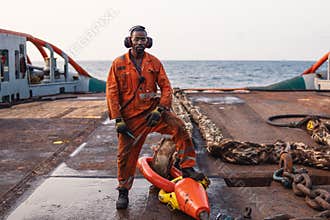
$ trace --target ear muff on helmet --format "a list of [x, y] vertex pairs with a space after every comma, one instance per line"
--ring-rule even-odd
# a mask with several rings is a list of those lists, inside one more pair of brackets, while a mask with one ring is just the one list
[[[126, 48], [131, 48], [132, 46], [131, 37], [126, 37], [124, 41], [124, 44]], [[153, 39], [151, 37], [147, 37], [147, 41], [146, 48], [150, 49], [152, 47], [153, 43]]]
[[124, 44], [126, 48], [128, 48], [132, 47], [132, 45], [131, 38], [129, 37], [125, 37]]
[[[128, 31], [130, 32], [130, 36], [131, 36], [134, 31], [145, 31], [147, 33], [145, 29], [146, 28], [140, 25], [136, 25], [138, 26], [134, 26]], [[124, 41], [124, 44], [126, 48], [131, 48], [132, 46], [131, 37], [130, 37], [126, 37]], [[153, 43], [153, 42], [152, 38], [148, 37], [147, 36], [147, 41], [146, 48], [148, 48], [148, 49], [152, 47]]]
[[151, 37], [147, 37], [147, 39], [146, 48], [150, 49], [152, 47], [153, 43], [153, 39]]

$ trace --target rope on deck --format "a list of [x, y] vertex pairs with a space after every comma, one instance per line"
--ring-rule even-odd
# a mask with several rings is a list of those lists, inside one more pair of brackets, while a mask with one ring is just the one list
[[[183, 116], [187, 128], [192, 129], [192, 125], [187, 119], [188, 115], [197, 124], [206, 143], [206, 148], [209, 153], [215, 157], [220, 158], [224, 161], [237, 164], [254, 165], [268, 163], [275, 164], [279, 162], [281, 152], [285, 150], [290, 144], [291, 154], [295, 164], [301, 164], [322, 169], [330, 170], [330, 125], [324, 123], [316, 120], [312, 121], [307, 121], [306, 129], [319, 146], [309, 146], [304, 143], [298, 142], [292, 142], [290, 143], [279, 140], [272, 144], [263, 144], [248, 142], [243, 142], [226, 138], [224, 138], [220, 130], [207, 116], [203, 114], [198, 106], [194, 106], [182, 90], [176, 89], [174, 92], [175, 99], [174, 103], [176, 103], [173, 108], [175, 112], [179, 109], [178, 114]], [[307, 126], [311, 126], [313, 122], [313, 130], [308, 130]], [[178, 106], [178, 101], [182, 106]], [[183, 113], [184, 109], [188, 113]]]

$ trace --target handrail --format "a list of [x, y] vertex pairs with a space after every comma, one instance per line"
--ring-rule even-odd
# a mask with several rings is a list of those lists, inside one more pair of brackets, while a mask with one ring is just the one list
[[309, 68], [302, 73], [302, 75], [311, 74], [311, 73], [315, 73], [316, 70], [326, 61], [327, 61], [329, 56], [330, 56], [330, 52], [327, 53], [320, 59], [316, 62]]
[[329, 80], [330, 78], [330, 52], [328, 58], [328, 62], [327, 75], [327, 80]]
[[[50, 45], [56, 53], [60, 56], [65, 59], [63, 56], [64, 52], [53, 44], [47, 42], [28, 34], [24, 33], [18, 32], [2, 29], [0, 29], [0, 34], [7, 34], [24, 37], [29, 41], [33, 43], [37, 48], [44, 58], [45, 58], [45, 54], [42, 47], [46, 47], [46, 45]], [[77, 72], [82, 75], [89, 77], [91, 77], [85, 69], [84, 69], [78, 64], [69, 56], [67, 56], [68, 61]]]

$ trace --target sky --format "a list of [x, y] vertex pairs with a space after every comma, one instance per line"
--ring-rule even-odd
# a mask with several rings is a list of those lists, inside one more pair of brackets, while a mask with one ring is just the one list
[[[148, 51], [162, 60], [316, 60], [330, 50], [330, 1], [326, 0], [207, 0], [200, 1], [189, 0], [142, 0], [138, 1], [118, 0], [71, 1], [67, 0], [48, 1], [36, 0], [29, 1], [8, 1], [2, 2], [0, 17], [0, 28], [27, 33], [56, 45], [77, 60], [112, 60], [127, 51], [123, 44], [124, 38], [128, 36], [130, 27], [137, 25], [142, 25], [146, 27], [149, 36], [153, 38], [154, 46]], [[32, 60], [40, 60], [41, 57], [33, 46], [29, 45], [28, 52]]]

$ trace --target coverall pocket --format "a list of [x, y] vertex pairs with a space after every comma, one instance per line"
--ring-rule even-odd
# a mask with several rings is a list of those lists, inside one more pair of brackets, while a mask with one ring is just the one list
[[132, 85], [130, 74], [129, 72], [125, 72], [121, 74], [120, 73], [119, 81], [120, 87], [120, 91], [123, 92], [127, 92], [131, 89]]

